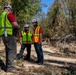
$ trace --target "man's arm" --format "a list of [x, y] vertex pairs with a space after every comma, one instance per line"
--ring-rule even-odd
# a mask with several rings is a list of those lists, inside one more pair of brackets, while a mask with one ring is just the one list
[[13, 28], [13, 35], [15, 36], [19, 36], [19, 29], [20, 27], [17, 22], [13, 14], [11, 13], [9, 13], [7, 17], [11, 24], [12, 24]]
[[13, 14], [11, 13], [9, 13], [7, 17], [8, 17], [8, 19], [12, 25], [14, 27], [12, 28], [16, 28], [19, 29], [20, 27], [17, 22]]
[[39, 38], [41, 39], [39, 40], [41, 44], [42, 40], [42, 34], [41, 32]]
[[22, 38], [20, 36], [20, 43], [22, 46]]
[[40, 37], [39, 41], [41, 44], [42, 40], [42, 28], [40, 26], [39, 33], [39, 39]]
[[20, 27], [17, 22], [12, 22], [13, 27], [19, 29]]
[[19, 37], [20, 37], [20, 43], [22, 46], [22, 32]]

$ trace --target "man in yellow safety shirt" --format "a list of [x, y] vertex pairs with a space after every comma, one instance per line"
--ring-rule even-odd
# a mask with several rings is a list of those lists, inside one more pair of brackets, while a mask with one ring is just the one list
[[[16, 39], [14, 34], [12, 33], [14, 32], [13, 29], [13, 28], [17, 30], [17, 29], [21, 28], [20, 27], [17, 22], [15, 18], [13, 13], [12, 12], [12, 6], [8, 4], [7, 3], [4, 7], [4, 10], [0, 17], [0, 36], [2, 36], [2, 39], [5, 46], [6, 56], [6, 71], [14, 72], [14, 68], [15, 70], [14, 65], [14, 60], [16, 57], [16, 46], [17, 48], [16, 43]], [[15, 34], [16, 34], [16, 33], [15, 32]]]
[[24, 49], [27, 48], [27, 54], [25, 58], [23, 59], [28, 60], [30, 60], [31, 47], [32, 39], [32, 35], [29, 30], [29, 25], [27, 24], [24, 25], [24, 30], [20, 35], [20, 39], [21, 47], [20, 51], [17, 55], [18, 59], [20, 59], [23, 55]]

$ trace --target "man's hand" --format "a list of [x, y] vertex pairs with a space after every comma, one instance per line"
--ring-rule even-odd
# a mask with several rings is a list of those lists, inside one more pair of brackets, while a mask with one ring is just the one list
[[15, 28], [13, 28], [13, 35], [17, 37], [19, 36], [19, 29]]

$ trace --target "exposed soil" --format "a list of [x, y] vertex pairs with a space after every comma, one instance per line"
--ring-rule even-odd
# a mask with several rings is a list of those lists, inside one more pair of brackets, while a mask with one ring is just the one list
[[[64, 60], [68, 60], [65, 58], [69, 58], [71, 61], [71, 57], [73, 59], [75, 59], [74, 62], [75, 62], [76, 59], [76, 55], [75, 53], [69, 53], [71, 52], [66, 53], [62, 51], [59, 50], [59, 48], [54, 47], [50, 45], [46, 45], [48, 44], [44, 45], [43, 43], [44, 58], [44, 64], [42, 65], [40, 65], [34, 62], [38, 59], [37, 58], [36, 53], [33, 46], [32, 46], [31, 61], [27, 61], [23, 59], [23, 58], [19, 60], [15, 60], [15, 69], [16, 67], [15, 71], [17, 72], [13, 73], [9, 72], [7, 73], [2, 70], [2, 67], [0, 70], [0, 75], [71, 75], [69, 74], [74, 75], [76, 74], [76, 63], [74, 63], [73, 64], [73, 60], [71, 63], [67, 62], [67, 63], [64, 61], [60, 61], [58, 58], [58, 62], [57, 60], [53, 60], [49, 58], [52, 56], [59, 58], [58, 57], [63, 57], [66, 59]], [[5, 63], [5, 53], [4, 46], [3, 43], [0, 47], [0, 56], [1, 60]], [[18, 49], [17, 47], [17, 52], [19, 52], [20, 48], [20, 44], [17, 45]], [[23, 55], [25, 56], [26, 54], [26, 49]]]

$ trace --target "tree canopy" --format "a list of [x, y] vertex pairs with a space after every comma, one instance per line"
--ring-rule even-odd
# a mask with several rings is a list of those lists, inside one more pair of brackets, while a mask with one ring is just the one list
[[15, 15], [19, 24], [21, 25], [25, 23], [29, 23], [33, 16], [35, 16], [40, 10], [41, 12], [40, 2], [42, 1], [38, 0], [8, 0], [4, 1], [6, 0], [1, 0], [0, 3], [0, 11], [1, 9], [0, 14], [3, 10], [3, 8], [5, 4], [11, 4], [13, 8], [13, 12]]
[[72, 34], [76, 36], [76, 0], [55, 0], [53, 4], [51, 5], [50, 6], [48, 10], [48, 12], [46, 15], [44, 12], [40, 12], [42, 8], [41, 4], [41, 0], [0, 0], [0, 15], [3, 10], [4, 5], [7, 4], [11, 4], [13, 8], [13, 12], [15, 15], [20, 26], [22, 27], [24, 23], [30, 23], [31, 19], [34, 17], [38, 18], [39, 22], [39, 23], [43, 28], [43, 36], [51, 38], [54, 37], [56, 38], [62, 36], [69, 34]]
[[43, 29], [44, 32], [42, 33], [44, 33], [43, 36], [47, 35], [45, 36], [51, 38], [56, 38], [56, 39], [60, 37], [62, 37], [66, 35], [71, 34], [76, 36], [76, 0], [55, 0], [53, 4], [51, 5], [50, 6], [48, 10], [48, 13], [46, 15], [48, 16], [46, 18], [42, 18], [42, 19], [40, 23], [42, 26], [42, 27], [46, 27], [44, 28]]

